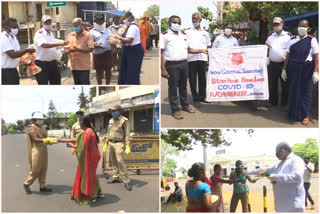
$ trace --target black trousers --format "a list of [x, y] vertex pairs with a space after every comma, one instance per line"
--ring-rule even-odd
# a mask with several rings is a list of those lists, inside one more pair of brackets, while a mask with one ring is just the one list
[[307, 202], [308, 198], [310, 202], [313, 206], [314, 204], [314, 202], [309, 192], [309, 189], [311, 185], [311, 183], [304, 183], [305, 195], [306, 195], [305, 200], [305, 204], [307, 207]]
[[2, 85], [19, 85], [20, 80], [17, 68], [2, 68]]
[[77, 85], [90, 85], [90, 70], [72, 70], [73, 80], [74, 78], [74, 84]]
[[[189, 82], [193, 99], [193, 102], [197, 102], [204, 101], [204, 100], [206, 96], [206, 74], [207, 62], [205, 61], [193, 61], [188, 63], [189, 67]], [[197, 90], [197, 86], [198, 84], [198, 88]]]
[[282, 89], [281, 100], [281, 105], [287, 105], [288, 101], [288, 96], [289, 92], [288, 81], [286, 83], [281, 77], [281, 75], [283, 66], [283, 62], [280, 63], [274, 62], [271, 61], [269, 65], [268, 66], [268, 74], [269, 94], [269, 103], [271, 103], [273, 105], [277, 105], [278, 103], [278, 81], [280, 77]]
[[49, 85], [47, 84], [54, 85], [60, 85], [61, 83], [61, 72], [59, 68], [58, 69], [57, 60], [49, 61], [50, 62], [37, 60], [36, 59], [35, 64], [41, 68], [41, 72], [35, 75], [38, 85]]
[[[179, 98], [182, 108], [184, 109], [188, 108], [187, 95], [187, 90], [188, 68], [188, 64], [186, 60], [184, 61], [167, 61], [165, 65], [168, 73], [169, 74], [168, 83], [169, 100], [171, 108], [172, 114], [176, 113], [179, 109]], [[177, 89], [179, 89], [179, 95], [178, 97]]]
[[159, 37], [158, 34], [154, 34], [156, 35], [152, 35], [150, 36], [152, 41], [151, 42], [152, 48], [153, 46], [153, 39], [155, 42], [155, 47], [159, 47], [158, 46]]

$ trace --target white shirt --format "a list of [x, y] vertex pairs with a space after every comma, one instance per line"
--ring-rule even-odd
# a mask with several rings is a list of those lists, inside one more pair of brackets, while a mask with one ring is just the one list
[[10, 57], [9, 56], [6, 52], [10, 50], [19, 51], [20, 49], [19, 43], [16, 37], [14, 36], [12, 36], [5, 31], [4, 30], [1, 34], [1, 68], [17, 68], [19, 64], [19, 58], [16, 58], [14, 59]]
[[312, 178], [312, 174], [314, 170], [314, 164], [310, 162], [306, 165], [312, 170], [312, 172], [308, 172], [310, 171], [305, 167], [304, 176], [304, 182], [307, 183], [313, 183], [311, 182]]
[[56, 41], [51, 31], [49, 32], [48, 32], [43, 28], [42, 28], [36, 32], [34, 38], [34, 45], [36, 50], [36, 54], [37, 54], [36, 60], [45, 61], [51, 61], [56, 60], [57, 50], [56, 52], [56, 47], [50, 48], [45, 48], [41, 46], [42, 44], [47, 43], [55, 43]]
[[168, 61], [176, 61], [187, 60], [188, 54], [188, 46], [187, 35], [184, 34], [179, 31], [178, 34], [174, 33], [171, 29], [168, 29], [168, 30], [162, 33], [160, 37], [160, 49], [163, 49], [164, 51], [163, 55], [165, 60]]
[[[311, 41], [311, 48], [308, 56], [306, 60], [307, 61], [312, 61], [313, 57], [314, 54], [319, 53], [319, 46], [317, 40], [313, 37]], [[290, 40], [288, 45], [287, 52], [290, 53], [290, 47], [297, 42], [301, 40], [299, 36], [298, 36], [295, 38]], [[306, 36], [304, 37], [302, 38], [304, 39], [306, 37], [308, 37]]]
[[94, 42], [95, 44], [99, 44], [106, 48], [94, 48], [93, 53], [94, 54], [101, 54], [107, 51], [111, 51], [112, 48], [110, 43], [109, 40], [111, 35], [111, 31], [109, 29], [105, 29], [105, 31], [103, 32], [97, 31], [96, 29], [92, 29], [88, 32], [93, 36]]
[[225, 36], [225, 34], [224, 34], [217, 36], [213, 44], [213, 48], [225, 48], [239, 46], [237, 39], [232, 36], [232, 35], [229, 37]]
[[[192, 29], [189, 29], [185, 31], [188, 41], [188, 47], [194, 49], [207, 49], [211, 44], [210, 37], [208, 32], [202, 29], [198, 30], [197, 29], [193, 27]], [[195, 61], [208, 61], [208, 55], [203, 53], [199, 53], [195, 54], [188, 53], [188, 62]]]
[[123, 27], [120, 23], [118, 26], [115, 26], [114, 24], [110, 26], [107, 28], [111, 31], [112, 35], [114, 33], [118, 35], [120, 35], [118, 33], [119, 29]]
[[128, 28], [127, 33], [125, 37], [128, 38], [133, 38], [133, 42], [131, 44], [125, 43], [126, 46], [133, 46], [138, 44], [141, 43], [140, 36], [140, 31], [139, 27], [135, 24], [132, 23], [129, 27], [129, 30]]
[[303, 177], [304, 173], [305, 165], [304, 161], [299, 157], [292, 153], [285, 159], [281, 161], [277, 164], [268, 168], [261, 168], [247, 173], [257, 175], [261, 171], [266, 171], [270, 173], [270, 179], [277, 182], [273, 186], [274, 199], [275, 209], [278, 212], [304, 212], [305, 208], [305, 194]]
[[291, 39], [291, 37], [289, 33], [285, 31], [282, 30], [281, 34], [278, 36], [279, 35], [275, 32], [270, 35], [267, 40], [266, 43], [269, 43], [271, 46], [271, 48], [269, 48], [269, 56], [271, 61], [274, 62], [282, 62], [285, 60], [286, 52], [289, 42]]

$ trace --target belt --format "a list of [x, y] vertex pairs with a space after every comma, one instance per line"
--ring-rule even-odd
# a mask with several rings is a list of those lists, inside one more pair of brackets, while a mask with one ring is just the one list
[[122, 141], [118, 140], [109, 140], [109, 142], [114, 143], [120, 143], [124, 141], [120, 140]]
[[185, 62], [187, 62], [187, 60], [181, 60], [179, 61], [166, 61], [167, 64], [177, 64]]
[[18, 69], [16, 68], [2, 68], [2, 71], [16, 71]]
[[270, 62], [278, 64], [281, 64], [285, 62], [278, 62], [270, 61]]

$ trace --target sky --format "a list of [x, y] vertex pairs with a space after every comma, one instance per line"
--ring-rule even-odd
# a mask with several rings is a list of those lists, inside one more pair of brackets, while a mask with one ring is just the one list
[[[314, 138], [318, 139], [319, 134], [319, 130], [315, 128], [274, 128], [265, 129], [264, 127], [259, 129], [254, 129], [254, 133], [250, 137], [243, 129], [241, 129], [235, 133], [232, 131], [228, 131], [224, 130], [223, 132], [228, 140], [232, 142], [231, 146], [225, 146], [217, 148], [208, 147], [207, 152], [208, 161], [211, 160], [213, 155], [215, 155], [217, 150], [225, 149], [227, 154], [237, 155], [245, 157], [260, 155], [275, 155], [275, 148], [277, 144], [283, 141], [288, 142], [291, 146], [297, 143], [304, 143], [307, 138]], [[203, 148], [200, 144], [193, 147], [194, 149], [190, 151], [180, 152], [178, 157], [173, 156], [171, 157], [177, 161], [177, 165], [178, 169], [182, 167], [189, 169], [193, 163], [198, 162], [203, 162]]]
[[137, 0], [133, 1], [113, 1], [112, 2], [116, 7], [118, 2], [119, 11], [120, 10], [126, 10], [124, 11], [130, 10], [136, 18], [140, 17], [144, 15], [144, 13], [148, 7], [154, 4], [158, 4], [159, 1], [153, 0]]
[[[57, 86], [2, 86], [1, 89], [1, 96], [2, 100], [1, 107], [1, 115], [4, 120], [9, 123], [13, 123], [17, 121], [17, 120], [30, 119], [32, 112], [36, 111], [40, 111], [46, 114], [48, 110], [48, 105], [50, 100], [53, 101], [58, 112], [75, 112], [79, 110], [79, 106], [77, 105], [78, 97], [81, 92], [81, 86], [65, 86], [61, 87]], [[83, 89], [85, 94], [88, 95], [89, 93], [89, 86], [84, 86]]]
[[[214, 15], [215, 18], [216, 16], [217, 10], [215, 5], [215, 1], [201, 1], [197, 0], [191, 1], [162, 1], [164, 0], [160, 1], [160, 18], [169, 17], [172, 15], [178, 15], [181, 19], [181, 24], [182, 28], [189, 28], [192, 26], [192, 22], [191, 17], [194, 12], [198, 12], [197, 9], [198, 6], [208, 7], [210, 10]], [[202, 27], [206, 27], [207, 28], [209, 23], [205, 20], [202, 20], [201, 25]]]

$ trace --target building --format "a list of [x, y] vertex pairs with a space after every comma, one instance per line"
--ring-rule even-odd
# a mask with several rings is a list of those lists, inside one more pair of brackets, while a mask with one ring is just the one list
[[[47, 2], [11, 2], [2, 2], [2, 20], [8, 17], [12, 17], [17, 19], [19, 24], [19, 31], [18, 38], [21, 43], [26, 43], [29, 41], [32, 45], [34, 35], [37, 30], [41, 28], [41, 19], [43, 15], [50, 15], [52, 18], [53, 24], [55, 27], [53, 31], [56, 37], [64, 40], [67, 36], [72, 30], [72, 20], [77, 17], [77, 2], [67, 2], [67, 7], [47, 7]], [[59, 32], [56, 30], [60, 28]]]
[[211, 176], [213, 173], [213, 166], [216, 164], [220, 164], [222, 167], [224, 176], [229, 176], [231, 172], [235, 169], [235, 163], [237, 160], [241, 160], [246, 171], [249, 171], [260, 168], [269, 167], [279, 162], [278, 158], [274, 156], [266, 155], [259, 155], [255, 156], [245, 157], [234, 155], [230, 153], [223, 153], [221, 154], [217, 154], [213, 157], [209, 163], [209, 169]]
[[149, 134], [153, 133], [158, 134], [159, 130], [159, 113], [157, 107], [158, 99], [154, 97], [158, 94], [159, 88], [155, 86], [140, 86], [142, 87], [131, 86], [127, 87], [123, 86], [116, 86], [114, 87], [100, 87], [90, 88], [96, 92], [96, 94], [88, 106], [87, 111], [94, 123], [96, 131], [102, 136], [107, 133], [107, 129], [109, 121], [111, 118], [110, 108], [118, 104], [121, 106], [121, 114], [129, 119], [130, 123], [130, 132], [137, 134]]

